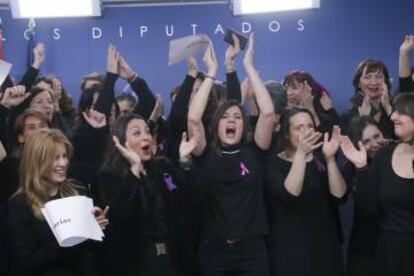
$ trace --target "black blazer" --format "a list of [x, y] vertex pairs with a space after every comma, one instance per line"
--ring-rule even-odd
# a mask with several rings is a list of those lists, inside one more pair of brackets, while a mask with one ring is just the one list
[[[101, 171], [98, 177], [99, 181], [95, 188], [99, 196], [97, 200], [102, 207], [110, 205], [108, 216], [110, 223], [105, 232], [106, 237], [100, 259], [101, 275], [140, 275], [143, 259], [139, 257], [144, 240], [140, 235], [140, 227], [142, 223], [142, 212], [146, 195], [143, 187], [149, 183], [161, 192], [165, 222], [167, 226], [167, 237], [170, 247], [170, 253], [172, 260], [182, 275], [195, 275], [196, 265], [196, 256], [187, 235], [191, 227], [183, 209], [188, 208], [187, 199], [191, 197], [191, 186], [186, 183], [186, 177], [182, 171], [174, 168], [166, 159], [158, 159], [145, 162], [146, 175], [138, 179], [129, 170], [126, 176], [122, 176], [107, 169]], [[165, 173], [171, 174], [175, 188], [168, 187], [164, 180]]]

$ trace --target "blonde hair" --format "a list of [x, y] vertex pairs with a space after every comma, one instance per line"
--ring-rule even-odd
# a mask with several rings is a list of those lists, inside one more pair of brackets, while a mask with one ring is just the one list
[[[72, 151], [72, 146], [68, 139], [63, 134], [60, 130], [54, 129], [41, 129], [34, 135], [28, 139], [27, 143], [25, 143], [22, 153], [20, 167], [20, 186], [17, 193], [25, 193], [27, 198], [27, 202], [34, 214], [39, 219], [43, 219], [41, 209], [47, 201], [51, 198], [50, 193], [51, 190], [55, 184], [50, 183], [48, 176], [52, 168], [58, 146], [63, 145], [66, 149], [68, 157], [69, 159]], [[62, 197], [76, 195], [78, 194], [75, 188], [69, 180], [66, 180], [58, 185], [58, 192]]]

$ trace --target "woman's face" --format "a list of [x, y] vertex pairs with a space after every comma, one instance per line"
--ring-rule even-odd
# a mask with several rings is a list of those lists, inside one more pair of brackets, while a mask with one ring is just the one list
[[361, 141], [365, 148], [369, 156], [372, 157], [380, 148], [384, 143], [384, 138], [382, 132], [374, 125], [370, 125], [366, 126], [362, 133]]
[[300, 105], [301, 98], [301, 94], [305, 87], [305, 83], [302, 82], [302, 83], [295, 80], [294, 80], [292, 84], [288, 85], [286, 90], [288, 103], [292, 106], [296, 106]]
[[53, 101], [51, 95], [49, 91], [43, 91], [35, 96], [32, 100], [30, 104], [30, 108], [41, 112], [46, 115], [49, 119], [52, 119], [54, 107], [53, 105]]
[[40, 129], [48, 127], [46, 123], [37, 117], [35, 116], [28, 116], [24, 121], [23, 125], [23, 129], [22, 133], [18, 135], [18, 139], [19, 143], [23, 144]]
[[394, 111], [391, 116], [391, 120], [393, 121], [394, 125], [394, 131], [397, 137], [399, 137], [402, 141], [407, 142], [411, 141], [413, 139], [414, 135], [414, 120], [408, 115], [399, 113], [398, 111]]
[[48, 177], [50, 182], [54, 184], [58, 184], [61, 183], [66, 180], [67, 170], [69, 166], [69, 160], [66, 147], [62, 144], [58, 144], [56, 150], [56, 151], [52, 165], [51, 169], [50, 169]]
[[228, 108], [224, 113], [219, 121], [218, 126], [218, 136], [220, 141], [222, 145], [234, 145], [240, 143], [242, 138], [244, 125], [241, 109], [235, 105]]
[[149, 126], [148, 126], [144, 120], [140, 119], [133, 119], [127, 124], [126, 135], [126, 141], [135, 153], [136, 153], [141, 157], [142, 161], [146, 161], [152, 158], [153, 154], [153, 141]]
[[315, 131], [315, 127], [312, 119], [308, 113], [303, 112], [293, 115], [289, 120], [289, 139], [291, 146], [295, 149], [297, 149], [298, 145], [299, 145], [300, 137], [304, 135], [305, 133], [309, 132], [313, 133]]
[[371, 99], [377, 99], [381, 97], [382, 93], [382, 88], [385, 82], [385, 77], [383, 72], [379, 70], [378, 70], [374, 72], [366, 72], [366, 68], [365, 68], [360, 78], [359, 83], [359, 87], [363, 94], [367, 96]]

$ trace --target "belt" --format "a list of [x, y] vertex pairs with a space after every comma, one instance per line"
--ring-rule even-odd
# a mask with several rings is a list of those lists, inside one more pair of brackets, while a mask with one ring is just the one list
[[206, 243], [224, 244], [229, 246], [239, 244], [252, 242], [257, 241], [263, 241], [263, 238], [236, 238], [214, 238], [212, 239], [206, 239], [202, 240]]
[[170, 250], [168, 244], [166, 241], [154, 241], [148, 242], [150, 241], [145, 241], [143, 245], [146, 250], [143, 252], [147, 252], [147, 254], [159, 256], [170, 254], [169, 253]]

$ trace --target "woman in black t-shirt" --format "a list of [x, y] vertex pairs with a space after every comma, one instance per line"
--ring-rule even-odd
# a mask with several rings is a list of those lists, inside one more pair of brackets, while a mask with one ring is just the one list
[[[271, 204], [271, 224], [269, 246], [271, 269], [271, 275], [280, 276], [300, 276], [304, 275], [313, 276], [339, 276], [344, 274], [339, 231], [338, 203], [346, 196], [346, 184], [336, 164], [335, 155], [339, 147], [340, 128], [335, 125], [330, 141], [326, 132], [324, 136], [324, 142], [318, 142], [323, 135], [315, 130], [316, 126], [312, 115], [307, 109], [297, 108], [287, 109], [282, 115], [280, 127], [277, 153], [269, 157], [266, 166], [266, 185]], [[323, 156], [314, 151], [322, 145]]]
[[253, 65], [253, 39], [251, 35], [244, 62], [245, 68], [253, 88], [260, 111], [259, 118], [254, 133], [254, 142], [249, 142], [247, 131], [247, 119], [240, 104], [235, 101], [229, 101], [222, 104], [213, 115], [210, 131], [212, 135], [207, 148], [207, 143], [202, 122], [202, 118], [217, 71], [217, 63], [212, 45], [209, 45], [204, 57], [208, 72], [198, 91], [194, 97], [189, 109], [188, 120], [190, 137], [196, 133], [202, 133], [201, 139], [193, 153], [197, 157], [198, 185], [204, 210], [199, 255], [202, 275], [241, 275], [264, 276], [268, 275], [268, 263], [267, 254], [264, 244], [264, 237], [267, 233], [267, 224], [263, 199], [263, 152], [269, 148], [275, 121], [273, 106], [270, 96]]

